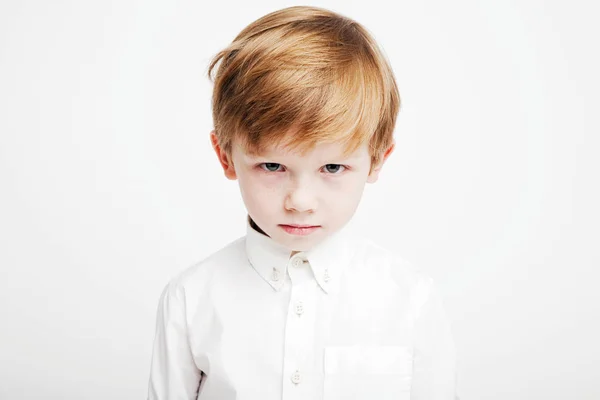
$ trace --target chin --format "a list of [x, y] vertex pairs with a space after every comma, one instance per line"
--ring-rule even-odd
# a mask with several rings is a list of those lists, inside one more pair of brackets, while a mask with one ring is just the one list
[[283, 236], [278, 234], [276, 240], [281, 244], [287, 248], [293, 251], [307, 251], [316, 245], [323, 239], [322, 235], [317, 235], [312, 237], [306, 236], [290, 237], [286, 237], [284, 232]]

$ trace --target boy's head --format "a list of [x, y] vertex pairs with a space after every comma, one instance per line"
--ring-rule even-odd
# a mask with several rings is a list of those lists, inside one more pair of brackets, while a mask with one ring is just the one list
[[[250, 218], [268, 235], [294, 252], [308, 250], [324, 238], [342, 227], [350, 220], [358, 205], [366, 182], [375, 182], [383, 164], [394, 148], [393, 132], [400, 102], [397, 86], [389, 64], [373, 39], [362, 26], [350, 19], [323, 9], [308, 7], [290, 7], [264, 16], [246, 27], [227, 48], [217, 54], [209, 66], [209, 77], [214, 78], [213, 109], [214, 130], [211, 134], [212, 143], [227, 177], [239, 180], [241, 192]], [[313, 225], [319, 227], [305, 232], [293, 232], [284, 225]]]

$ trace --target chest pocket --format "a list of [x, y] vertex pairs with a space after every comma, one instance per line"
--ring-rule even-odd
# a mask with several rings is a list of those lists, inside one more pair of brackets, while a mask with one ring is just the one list
[[324, 347], [324, 373], [323, 400], [374, 400], [410, 400], [410, 390], [412, 374], [412, 348], [403, 346], [340, 346], [336, 347]]

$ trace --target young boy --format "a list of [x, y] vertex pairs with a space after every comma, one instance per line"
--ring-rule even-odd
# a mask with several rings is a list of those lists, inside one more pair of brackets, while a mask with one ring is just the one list
[[345, 399], [452, 400], [455, 392], [455, 355], [448, 322], [431, 280], [395, 254], [350, 231], [347, 225], [357, 208], [366, 182], [374, 183], [394, 147], [393, 131], [400, 101], [392, 70], [376, 43], [360, 24], [330, 11], [308, 7], [291, 7], [266, 15], [245, 28], [226, 49], [217, 54], [210, 66], [209, 77], [214, 77], [212, 144], [227, 179], [238, 180], [247, 211], [246, 234], [172, 279], [160, 296], [148, 394], [148, 399], [288, 400]]

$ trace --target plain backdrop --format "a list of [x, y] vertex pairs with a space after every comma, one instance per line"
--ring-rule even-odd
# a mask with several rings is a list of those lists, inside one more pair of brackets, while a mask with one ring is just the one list
[[[209, 142], [211, 82], [205, 77], [209, 60], [245, 26], [270, 11], [299, 3], [291, 1], [2, 1], [0, 9], [0, 399], [145, 399], [159, 292], [173, 276], [245, 233], [245, 211], [237, 184], [224, 178]], [[600, 399], [600, 232], [600, 147], [597, 7], [594, 2], [441, 0], [392, 2], [372, 1], [315, 1], [309, 4], [332, 9], [357, 20], [369, 29], [386, 52], [396, 74], [402, 101], [396, 132], [397, 147], [375, 185], [368, 185], [353, 223], [379, 243], [396, 251], [434, 277], [443, 295], [459, 352], [459, 393], [461, 400]]]

